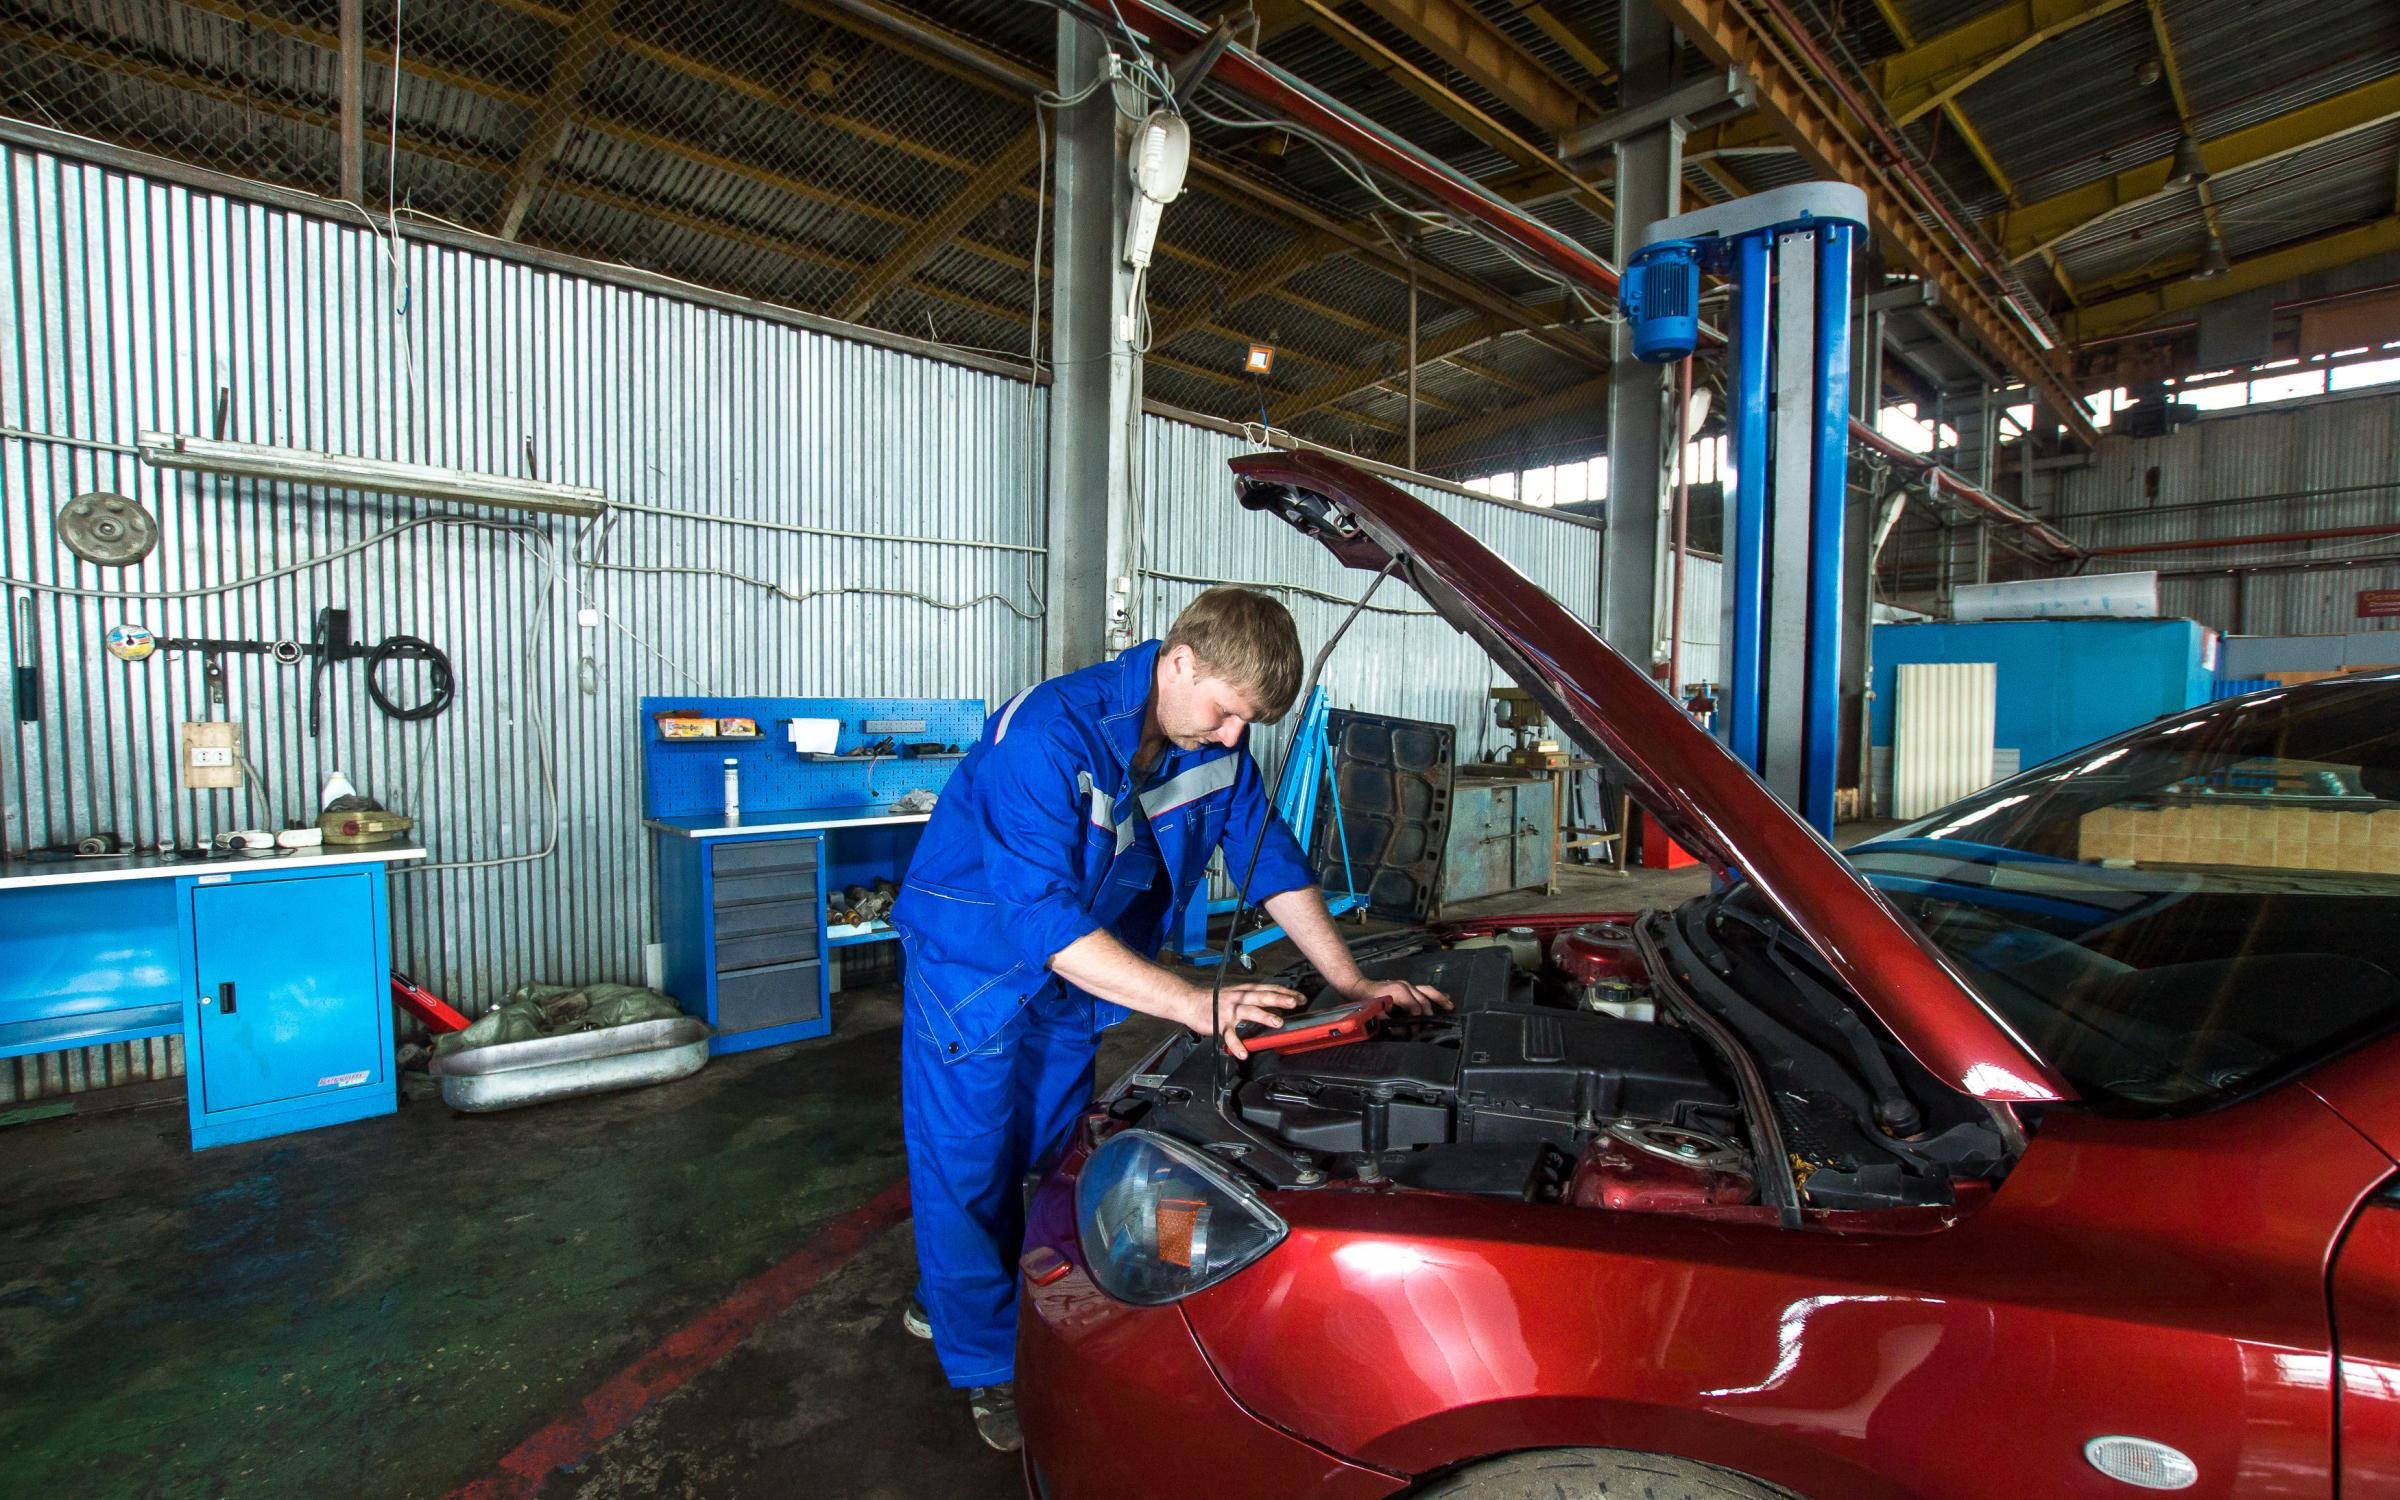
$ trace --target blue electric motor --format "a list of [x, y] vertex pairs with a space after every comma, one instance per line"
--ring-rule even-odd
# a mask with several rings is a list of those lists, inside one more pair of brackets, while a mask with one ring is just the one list
[[1646, 246], [1635, 254], [1623, 275], [1620, 290], [1621, 309], [1631, 325], [1635, 356], [1646, 363], [1671, 363], [1691, 356], [1697, 345], [1700, 260], [1698, 247], [1693, 241], [1668, 241]]

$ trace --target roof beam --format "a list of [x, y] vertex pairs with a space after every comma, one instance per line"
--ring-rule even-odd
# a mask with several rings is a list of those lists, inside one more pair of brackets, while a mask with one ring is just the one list
[[[1292, 420], [1377, 386], [1406, 372], [1404, 349], [1386, 350], [1373, 361], [1335, 373], [1313, 387], [1270, 404], [1270, 421], [1276, 425], [1287, 426]], [[1419, 367], [1441, 360], [1511, 331], [1504, 321], [1489, 316], [1467, 320], [1447, 330], [1419, 340], [1416, 354]]]
[[2205, 280], [2193, 280], [2181, 273], [2152, 287], [2092, 304], [2073, 313], [2064, 320], [2064, 331], [2072, 342], [2083, 343], [2134, 330], [2154, 321], [2233, 295], [2275, 285], [2287, 279], [2343, 266], [2364, 258], [2400, 250], [2400, 215], [2396, 215], [2236, 261], [2228, 273]]
[[1618, 80], [1618, 73], [1611, 60], [1570, 22], [1555, 12], [1549, 0], [1519, 0], [1517, 10], [1564, 51], [1580, 66], [1604, 84], [1613, 86]]
[[[937, 61], [945, 69], [1004, 93], [1026, 94], [1049, 89], [1055, 80], [978, 42], [872, 0], [784, 0], [788, 4], [919, 57]], [[1404, 279], [1408, 269], [1401, 255], [1380, 238], [1358, 233], [1323, 212], [1270, 185], [1211, 158], [1194, 157], [1192, 175], [1226, 201], [1242, 206], [1266, 206], [1312, 227], [1340, 233], [1367, 258]], [[1544, 343], [1584, 363], [1605, 369], [1609, 356], [1584, 340], [1551, 327], [1544, 318], [1496, 289], [1434, 266], [1419, 266], [1422, 286], [1462, 304], [1508, 317]], [[1260, 15], [1281, 15], [1286, 5], [1315, 7], [1317, 0], [1260, 0]]]
[[[1166, 312], [1165, 316], [1154, 320], [1151, 348], [1163, 348], [1194, 329], [1209, 326], [1222, 312], [1264, 295], [1276, 293], [1291, 279], [1327, 261], [1348, 254], [1352, 247], [1340, 236], [1328, 231], [1315, 231], [1305, 235], [1253, 267], [1235, 268], [1226, 279], [1231, 285], [1224, 295], [1204, 294]], [[1389, 331], [1344, 314], [1332, 319], [1356, 330], [1383, 335]], [[1334, 315], [1336, 310], [1313, 303], [1295, 303], [1311, 311]]]
[[833, 316], [847, 321], [859, 321], [892, 287], [910, 280], [982, 212], [1017, 186], [1034, 163], [1042, 145], [1042, 124], [1037, 120], [1018, 133], [935, 212], [915, 225], [859, 279], [835, 306]]
[[1598, 105], [1564, 83], [1535, 57], [1521, 49], [1509, 36], [1459, 0], [1357, 0], [1368, 11], [1396, 28], [1488, 91], [1492, 96], [1554, 138], [1602, 111]]
[[1530, 142], [1340, 14], [1327, 0], [1298, 0], [1308, 8], [1315, 26], [1420, 96], [1458, 124], [1523, 165], [1551, 172], [1571, 189], [1585, 193], [1602, 212], [1612, 211], [1609, 198], [1535, 142]]
[[584, 0], [571, 21], [518, 154], [509, 173], [494, 233], [504, 240], [516, 239], [550, 162], [560, 144], [589, 71], [605, 49], [617, 0]]
[[2132, 4], [2135, 0], [2015, 0], [1911, 46], [1870, 66], [1873, 82], [1897, 121], [1904, 126], [1929, 113], [2038, 46]]
[[1420, 467], [1444, 460], [1469, 445], [1508, 433], [1525, 426], [1583, 408], [1591, 408], [1596, 418], [1602, 418], [1609, 380], [1605, 375], [1531, 401], [1513, 404], [1441, 427], [1420, 436], [1418, 447]]
[[1796, 60], [1790, 48], [1744, 0], [1655, 0], [1672, 22], [1716, 64], [1741, 68], [1751, 80], [1761, 111], [1819, 172], [1865, 190], [1873, 232], [1905, 263], [1936, 284], [1944, 302], [2007, 368], [2047, 399], [2077, 439], [2088, 445], [2098, 438], [2081, 398], [2027, 328], [2027, 315], [2007, 303], [1969, 244], [1927, 228], [1920, 215], [1930, 208], [1938, 217], [1942, 207], [1907, 179], [1888, 150], [1855, 120], [1847, 105]]
[[[2202, 160], [2212, 174], [2220, 175], [2280, 157], [2400, 117], [2400, 75], [2392, 75], [2202, 144]], [[2165, 192], [2173, 158], [2169, 155], [2122, 169], [2107, 177], [2001, 213], [1988, 224], [2004, 253], [2014, 261], [2050, 248], [2122, 210]]]

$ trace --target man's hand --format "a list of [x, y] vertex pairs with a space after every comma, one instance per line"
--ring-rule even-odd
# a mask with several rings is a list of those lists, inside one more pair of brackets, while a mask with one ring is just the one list
[[1437, 1009], [1448, 1010], [1453, 1004], [1444, 992], [1434, 987], [1395, 980], [1378, 981], [1362, 977], [1338, 990], [1344, 999], [1356, 1003], [1378, 998], [1388, 999], [1394, 1009], [1410, 1015], [1429, 1015]]
[[[1248, 1058], [1249, 1052], [1236, 1032], [1237, 1026], [1248, 1021], [1274, 1030], [1283, 1024], [1281, 1013], [1302, 1004], [1303, 997], [1296, 991], [1279, 986], [1255, 982], [1226, 983], [1214, 998], [1214, 1016], [1228, 1051], [1236, 1058]], [[1183, 1022], [1194, 1032], [1205, 1037], [1211, 1032], [1212, 1002], [1209, 989], [1196, 986]]]

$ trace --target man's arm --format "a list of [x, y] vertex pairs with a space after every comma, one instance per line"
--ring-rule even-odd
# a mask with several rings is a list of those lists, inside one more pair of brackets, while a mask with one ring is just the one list
[[1295, 990], [1254, 982], [1228, 982], [1216, 994], [1213, 1019], [1210, 990], [1139, 956], [1105, 930], [1092, 930], [1051, 957], [1051, 970], [1087, 993], [1182, 1025], [1205, 1037], [1214, 1029], [1222, 1031], [1228, 1049], [1236, 1058], [1249, 1056], [1234, 1028], [1245, 1021], [1276, 1029], [1283, 1023], [1279, 1012], [1295, 1007], [1302, 998]]
[[1319, 887], [1311, 886], [1267, 896], [1262, 905], [1314, 968], [1345, 999], [1356, 1002], [1378, 997], [1388, 998], [1399, 1009], [1416, 1015], [1450, 1007], [1450, 999], [1437, 988], [1395, 980], [1375, 982], [1364, 975], [1335, 929]]

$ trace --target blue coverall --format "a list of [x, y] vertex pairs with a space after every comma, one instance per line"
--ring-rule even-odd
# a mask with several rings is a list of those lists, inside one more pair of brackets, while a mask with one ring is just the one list
[[1021, 1183], [1028, 1170], [1054, 1160], [1091, 1092], [1098, 1033], [1128, 1012], [1069, 985], [1048, 969], [1051, 957], [1088, 933], [1105, 929], [1142, 957], [1157, 953], [1171, 915], [1205, 881], [1209, 857], [1221, 842], [1238, 877], [1264, 822], [1264, 840], [1245, 894], [1254, 901], [1316, 883], [1301, 850], [1271, 806], [1247, 746], [1167, 749], [1146, 777], [1133, 772], [1160, 643], [1152, 640], [1104, 663], [1035, 685], [1001, 706], [947, 785], [912, 859], [892, 914], [904, 948], [903, 1112], [920, 1277], [918, 1285], [944, 1372], [954, 1387], [995, 1385], [1013, 1379], [1018, 1260], [1023, 1238]]

